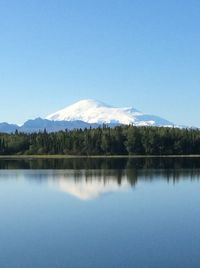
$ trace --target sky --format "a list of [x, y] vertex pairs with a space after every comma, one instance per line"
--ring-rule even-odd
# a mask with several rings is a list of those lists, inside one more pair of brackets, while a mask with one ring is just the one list
[[29, 118], [44, 117], [81, 99], [94, 99], [119, 107], [130, 106], [147, 113], [161, 116], [177, 124], [200, 127], [200, 1], [196, 0], [151, 0], [33, 0], [0, 0], [0, 122], [22, 123]]

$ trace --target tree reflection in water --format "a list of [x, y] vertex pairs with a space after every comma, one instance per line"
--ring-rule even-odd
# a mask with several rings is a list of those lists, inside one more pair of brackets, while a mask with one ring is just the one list
[[14, 176], [16, 176], [23, 171], [26, 179], [38, 182], [43, 182], [48, 181], [49, 184], [54, 186], [61, 191], [66, 192], [83, 200], [93, 199], [105, 194], [118, 191], [126, 191], [134, 188], [139, 181], [147, 181], [164, 180], [174, 183], [181, 179], [199, 180], [200, 176], [200, 158], [183, 158], [178, 158], [102, 158], [52, 159], [26, 159], [0, 160], [0, 179], [6, 178], [6, 170], [12, 171]]

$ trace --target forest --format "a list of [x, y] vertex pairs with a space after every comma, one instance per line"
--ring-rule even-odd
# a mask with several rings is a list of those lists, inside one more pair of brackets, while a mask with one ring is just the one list
[[0, 154], [3, 155], [81, 155], [85, 156], [96, 155], [181, 155], [200, 154], [200, 130], [196, 129], [160, 127], [137, 127], [129, 125], [130, 126], [120, 126], [112, 128], [105, 126], [93, 129], [77, 129], [70, 131], [67, 130], [53, 133], [49, 133], [45, 130], [38, 133], [21, 133], [17, 131], [11, 134], [0, 133]]

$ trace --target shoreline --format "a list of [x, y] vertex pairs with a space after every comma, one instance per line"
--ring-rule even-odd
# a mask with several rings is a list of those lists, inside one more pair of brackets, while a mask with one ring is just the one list
[[82, 159], [109, 159], [128, 158], [136, 158], [134, 159], [141, 158], [200, 158], [200, 155], [87, 155], [89, 156], [83, 155], [0, 155], [0, 160], [7, 160], [11, 159], [15, 160], [22, 159], [34, 160], [35, 159]]

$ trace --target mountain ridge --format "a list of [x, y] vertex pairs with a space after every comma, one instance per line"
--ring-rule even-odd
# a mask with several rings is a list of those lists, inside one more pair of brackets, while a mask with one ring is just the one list
[[0, 132], [7, 133], [12, 133], [16, 131], [29, 133], [42, 131], [45, 129], [49, 132], [55, 132], [68, 129], [69, 130], [81, 128], [95, 128], [100, 127], [104, 124], [110, 127], [114, 127], [120, 125], [150, 126], [167, 126], [171, 127], [175, 125], [171, 122], [159, 116], [146, 114], [132, 107], [128, 107], [120, 108], [111, 106], [102, 102], [90, 99], [86, 99], [75, 103], [44, 118], [39, 118], [27, 120], [24, 124], [20, 126], [15, 124], [9, 124], [5, 122], [0, 124]]

